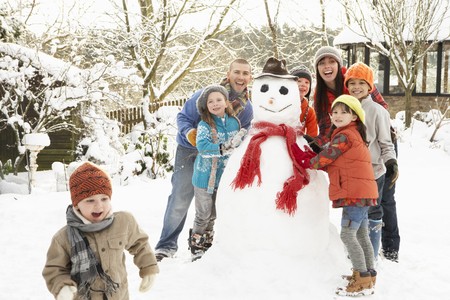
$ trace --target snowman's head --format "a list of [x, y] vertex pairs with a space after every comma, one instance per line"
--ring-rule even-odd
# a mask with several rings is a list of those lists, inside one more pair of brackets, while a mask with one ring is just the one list
[[256, 76], [252, 88], [252, 100], [254, 117], [253, 120], [255, 122], [264, 121], [276, 124], [285, 124], [294, 127], [299, 125], [299, 120], [301, 111], [300, 100], [300, 96], [297, 84], [297, 77], [290, 75], [286, 68], [286, 61], [273, 58], [269, 58], [264, 67], [262, 74]]

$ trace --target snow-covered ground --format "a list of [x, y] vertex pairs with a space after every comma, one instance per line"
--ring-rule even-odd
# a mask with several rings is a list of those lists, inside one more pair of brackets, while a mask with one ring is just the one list
[[[450, 287], [447, 272], [450, 268], [450, 239], [445, 229], [450, 228], [450, 212], [449, 191], [450, 155], [442, 149], [448, 147], [450, 139], [448, 125], [440, 130], [440, 147], [432, 147], [427, 140], [432, 130], [422, 123], [414, 122], [412, 131], [403, 132], [399, 148], [399, 163], [400, 177], [397, 184], [396, 197], [401, 240], [400, 263], [395, 263], [382, 259], [378, 262], [378, 274], [375, 294], [367, 298], [382, 300], [412, 299], [443, 300], [449, 299]], [[192, 223], [194, 213], [192, 205], [187, 222], [179, 241], [180, 248], [176, 258], [163, 260], [160, 264], [160, 272], [153, 288], [146, 295], [138, 292], [139, 282], [138, 271], [127, 254], [130, 294], [132, 300], [147, 299], [304, 299], [324, 300], [333, 299], [335, 287], [341, 283], [340, 274], [350, 272], [350, 264], [345, 256], [339, 257], [344, 268], [330, 271], [321, 278], [310, 278], [297, 268], [311, 269], [318, 268], [326, 270], [326, 261], [304, 259], [290, 262], [278, 255], [271, 244], [271, 236], [277, 235], [277, 231], [267, 232], [267, 241], [257, 246], [262, 250], [254, 254], [253, 259], [246, 261], [236, 259], [241, 253], [250, 254], [237, 244], [235, 253], [221, 252], [220, 235], [216, 236], [216, 243], [202, 259], [192, 263], [187, 245], [188, 230]], [[41, 275], [51, 237], [65, 222], [65, 210], [70, 201], [69, 192], [56, 192], [56, 181], [52, 171], [42, 171], [37, 174], [37, 186], [30, 195], [23, 194], [27, 175], [22, 173], [19, 179], [8, 176], [7, 181], [0, 181], [0, 244], [2, 248], [0, 258], [0, 299], [17, 300], [32, 300], [52, 299]], [[114, 210], [126, 210], [132, 212], [150, 237], [152, 248], [156, 245], [161, 231], [166, 203], [171, 188], [170, 177], [156, 180], [136, 178], [126, 186], [121, 186], [115, 178], [112, 200]], [[330, 209], [330, 221], [339, 229], [340, 209]], [[257, 255], [267, 249], [273, 252], [273, 261], [268, 263]], [[240, 222], [231, 218], [217, 223], [217, 232], [225, 230], [227, 222]], [[264, 216], [254, 216], [254, 222], [270, 222], [270, 213]], [[294, 250], [309, 246], [293, 241], [286, 240]], [[261, 264], [271, 266], [261, 273]], [[308, 288], [301, 288], [306, 281]], [[279, 260], [279, 268], [273, 268]]]

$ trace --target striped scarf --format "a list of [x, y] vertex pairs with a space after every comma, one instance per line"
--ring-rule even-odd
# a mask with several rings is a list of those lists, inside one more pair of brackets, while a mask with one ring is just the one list
[[[208, 183], [207, 193], [212, 194], [214, 193], [215, 187], [216, 177], [218, 161], [218, 157], [217, 156], [213, 156], [215, 157], [212, 157], [212, 162], [211, 171]], [[217, 130], [214, 128], [211, 129], [213, 143], [217, 144], [218, 142]]]
[[110, 296], [116, 291], [120, 284], [114, 282], [103, 270], [88, 242], [87, 238], [83, 234], [83, 232], [97, 232], [110, 226], [113, 222], [114, 216], [109, 217], [98, 223], [86, 224], [78, 217], [74, 211], [73, 206], [69, 205], [66, 212], [66, 216], [68, 228], [68, 236], [71, 247], [71, 260], [72, 266], [71, 273], [71, 277], [77, 284], [78, 296], [84, 300], [91, 300], [91, 286], [98, 276], [105, 284], [105, 290], [103, 291], [106, 296]]
[[245, 107], [249, 98], [249, 94], [248, 89], [245, 89], [242, 93], [238, 93], [233, 90], [227, 78], [225, 78], [221, 81], [220, 85], [224, 86], [228, 92], [229, 96], [229, 100], [233, 109], [235, 116], [237, 116]]

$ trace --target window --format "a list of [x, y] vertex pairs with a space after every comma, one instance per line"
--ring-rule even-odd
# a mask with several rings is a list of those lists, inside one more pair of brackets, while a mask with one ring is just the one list
[[436, 85], [437, 81], [437, 62], [438, 58], [437, 45], [435, 47], [429, 50], [424, 57], [423, 60], [419, 66], [416, 82], [416, 93], [431, 93], [435, 94], [437, 91]]
[[449, 81], [450, 81], [449, 75], [450, 71], [450, 42], [446, 42], [443, 46], [442, 54], [442, 58], [441, 79], [441, 83], [440, 92], [443, 94], [450, 94], [450, 85]]
[[369, 65], [373, 71], [374, 79], [374, 83], [378, 90], [382, 93], [384, 92], [384, 63], [383, 56], [380, 57], [380, 54], [374, 50], [370, 50], [370, 60]]
[[357, 45], [356, 49], [355, 50], [355, 61], [353, 62], [365, 62], [365, 46], [363, 45]]

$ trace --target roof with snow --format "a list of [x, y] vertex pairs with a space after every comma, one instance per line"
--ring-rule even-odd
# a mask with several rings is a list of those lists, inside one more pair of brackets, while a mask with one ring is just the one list
[[[355, 25], [350, 25], [352, 26], [347, 26], [335, 37], [333, 42], [334, 46], [346, 44], [351, 44], [366, 43], [370, 40], [364, 35], [359, 27]], [[450, 41], [450, 19], [448, 22], [444, 22], [441, 27], [436, 37], [437, 40], [442, 41]], [[384, 39], [379, 28], [373, 27], [373, 25], [369, 31], [369, 33], [372, 42], [380, 42], [384, 41]], [[405, 41], [409, 39], [405, 37]]]

